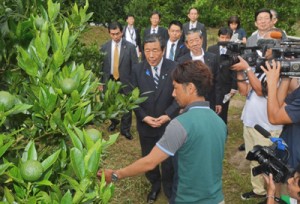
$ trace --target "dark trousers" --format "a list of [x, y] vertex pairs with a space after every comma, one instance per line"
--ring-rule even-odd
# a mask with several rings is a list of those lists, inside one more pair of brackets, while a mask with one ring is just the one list
[[[130, 128], [132, 123], [132, 111], [128, 111], [130, 112], [125, 114], [121, 117], [120, 133], [130, 132]], [[117, 119], [111, 119], [111, 122], [116, 125], [120, 123], [120, 121]]]
[[[162, 184], [164, 192], [168, 199], [171, 197], [172, 191], [173, 179], [174, 171], [171, 157], [169, 157], [169, 158], [161, 163], [161, 174], [160, 171], [159, 165], [154, 168], [154, 169], [145, 173], [146, 177], [150, 182], [152, 184], [152, 188], [151, 191], [159, 191], [161, 187], [161, 183]], [[140, 135], [140, 142], [142, 151], [142, 155], [143, 157], [149, 154], [154, 146], [156, 145], [156, 142], [161, 138], [159, 137], [144, 137]]]
[[225, 123], [226, 124], [227, 124], [227, 120], [228, 114], [229, 105], [230, 99], [229, 101], [224, 104], [223, 102], [222, 106], [222, 110], [220, 114], [219, 115]]

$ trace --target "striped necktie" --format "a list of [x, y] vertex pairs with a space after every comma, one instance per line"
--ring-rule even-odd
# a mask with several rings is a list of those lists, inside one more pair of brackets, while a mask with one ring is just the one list
[[155, 72], [154, 71], [153, 79], [154, 77], [155, 88], [157, 89], [159, 84], [159, 80], [158, 67], [155, 67], [153, 68]]
[[173, 61], [174, 61], [174, 49], [175, 43], [172, 43], [169, 54], [169, 59]]

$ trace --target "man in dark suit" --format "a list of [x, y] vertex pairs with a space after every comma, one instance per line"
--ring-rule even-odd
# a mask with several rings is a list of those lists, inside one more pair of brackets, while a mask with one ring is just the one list
[[205, 96], [205, 99], [210, 102], [210, 108], [216, 112], [218, 114], [220, 114], [222, 110], [222, 97], [220, 89], [220, 85], [216, 79], [218, 78], [219, 64], [216, 55], [212, 53], [208, 52], [204, 52], [202, 45], [203, 40], [202, 36], [202, 32], [199, 30], [194, 29], [189, 31], [188, 32], [185, 37], [186, 40], [185, 43], [187, 47], [190, 51], [178, 59], [178, 62], [181, 63], [191, 60], [199, 60], [206, 64], [210, 69], [213, 75], [213, 79], [214, 79], [212, 88], [210, 92]]
[[190, 21], [184, 24], [183, 27], [183, 32], [185, 36], [188, 32], [188, 31], [193, 29], [200, 30], [202, 33], [203, 42], [202, 45], [203, 50], [206, 51], [207, 45], [207, 35], [205, 25], [201, 23], [197, 20], [199, 16], [198, 11], [196, 8], [193, 8], [189, 9], [188, 17], [190, 20]]
[[[223, 120], [227, 125], [227, 120], [228, 110], [230, 98], [231, 97], [237, 92], [236, 74], [237, 73], [229, 68], [231, 67], [224, 67], [220, 65], [220, 67], [217, 81], [220, 85], [221, 89], [221, 94], [223, 99], [222, 106], [222, 110], [220, 114], [219, 115]], [[223, 61], [220, 61], [220, 56], [226, 54], [226, 55], [230, 54], [230, 50], [227, 49], [225, 44], [221, 46], [222, 42], [229, 42], [232, 36], [232, 30], [227, 27], [223, 27], [219, 29], [218, 34], [218, 39], [219, 43], [211, 46], [208, 48], [208, 52], [215, 53], [218, 58], [221, 65]], [[227, 101], [226, 100], [225, 95], [229, 97]]]
[[178, 58], [189, 52], [181, 38], [182, 34], [182, 25], [180, 21], [174, 20], [172, 21], [171, 21], [168, 27], [168, 30], [169, 38], [167, 42], [166, 49], [164, 56], [164, 57], [173, 61], [177, 61]]
[[144, 32], [144, 38], [142, 39], [146, 39], [147, 36], [151, 34], [157, 34], [166, 42], [168, 39], [168, 33], [166, 28], [159, 26], [159, 25], [161, 18], [161, 14], [157, 11], [153, 11], [151, 14], [150, 18], [151, 26], [145, 29]]
[[[134, 87], [138, 87], [142, 96], [146, 96], [147, 100], [139, 105], [139, 108], [135, 109], [137, 128], [139, 135], [142, 152], [142, 156], [148, 155], [156, 143], [162, 136], [169, 121], [173, 118], [178, 115], [179, 110], [179, 106], [172, 96], [173, 88], [171, 76], [172, 69], [175, 69], [176, 63], [170, 60], [163, 58], [165, 47], [164, 41], [156, 34], [151, 34], [144, 40], [144, 48], [146, 60], [134, 66], [132, 77], [132, 83]], [[161, 183], [162, 183], [165, 195], [169, 198], [171, 197], [173, 178], [173, 167], [171, 159], [167, 159], [162, 163], [161, 168], [162, 173], [160, 174], [159, 166], [148, 172], [146, 174], [147, 179], [151, 182], [152, 186], [151, 191], [148, 195], [147, 198], [148, 203], [153, 203], [156, 199], [161, 187]]]
[[123, 38], [129, 42], [130, 42], [136, 46], [136, 48], [138, 56], [142, 55], [141, 54], [141, 44], [140, 31], [135, 27], [134, 26], [135, 19], [133, 15], [132, 14], [128, 14], [126, 18], [127, 25], [124, 27], [123, 32]]
[[[121, 92], [127, 94], [130, 90], [131, 73], [133, 65], [138, 63], [137, 53], [134, 45], [122, 38], [122, 25], [118, 22], [113, 22], [109, 24], [108, 29], [111, 38], [112, 39], [102, 46], [100, 51], [106, 53], [106, 55], [103, 64], [103, 75], [101, 81], [102, 83], [106, 83], [110, 79], [118, 81], [127, 86]], [[131, 140], [133, 138], [130, 132], [130, 130], [132, 119], [132, 113], [130, 112], [122, 116], [121, 121], [121, 134], [125, 136], [126, 138]], [[110, 131], [115, 131], [116, 127], [120, 120], [115, 119], [111, 119], [111, 124], [108, 129]], [[103, 90], [103, 86], [101, 89]]]

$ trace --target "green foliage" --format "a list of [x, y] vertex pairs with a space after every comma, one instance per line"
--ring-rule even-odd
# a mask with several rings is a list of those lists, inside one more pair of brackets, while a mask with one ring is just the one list
[[241, 18], [242, 23], [241, 24], [244, 29], [250, 34], [256, 29], [254, 23], [254, 15], [255, 11], [261, 8], [273, 8], [278, 12], [279, 16], [277, 27], [281, 28], [287, 31], [287, 33], [292, 35], [295, 33], [293, 26], [299, 19], [299, 8], [294, 5], [299, 5], [298, 0], [289, 0], [285, 1], [277, 0], [272, 1], [258, 0], [241, 0], [235, 1], [225, 0], [217, 0], [213, 1], [203, 0], [198, 0], [194, 1], [190, 0], [183, 1], [177, 0], [160, 0], [146, 1], [132, 0], [122, 1], [92, 0], [90, 10], [95, 13], [93, 20], [98, 23], [108, 23], [112, 21], [117, 20], [125, 24], [125, 19], [126, 14], [135, 14], [136, 26], [142, 30], [150, 25], [149, 19], [152, 11], [157, 10], [162, 14], [161, 25], [167, 27], [170, 21], [175, 19], [179, 20], [183, 23], [187, 21], [188, 8], [194, 7], [198, 9], [200, 16], [199, 21], [204, 23], [208, 27], [216, 27], [227, 26], [227, 21], [230, 16], [237, 15]]
[[[102, 160], [102, 152], [116, 141], [118, 135], [112, 135], [107, 142], [103, 137], [91, 138], [84, 130], [85, 126], [95, 121], [103, 122], [107, 118], [116, 117], [134, 108], [141, 100], [137, 89], [128, 95], [120, 94], [121, 83], [109, 82], [107, 92], [111, 95], [104, 97], [107, 93], [100, 93], [98, 88], [99, 82], [101, 63], [103, 59], [95, 45], [88, 47], [79, 47], [78, 37], [85, 27], [92, 14], [87, 12], [88, 6], [88, 1], [81, 7], [74, 3], [69, 12], [61, 12], [61, 2], [27, 0], [26, 2], [16, 1], [9, 2], [11, 7], [19, 4], [25, 16], [18, 17], [15, 10], [8, 10], [13, 15], [1, 14], [2, 23], [6, 25], [0, 32], [5, 38], [1, 42], [5, 49], [2, 53], [0, 62], [1, 70], [1, 87], [9, 92], [2, 92], [2, 97], [0, 103], [0, 182], [4, 184], [0, 186], [0, 200], [21, 203], [108, 203], [115, 188], [111, 185], [106, 186], [104, 178], [100, 180], [96, 176]], [[34, 163], [31, 167], [35, 166], [38, 168], [28, 169], [26, 165], [29, 161]], [[81, 63], [77, 62], [78, 52], [85, 53], [80, 56]], [[8, 6], [2, 3], [0, 9]], [[25, 39], [22, 34], [29, 32]]]

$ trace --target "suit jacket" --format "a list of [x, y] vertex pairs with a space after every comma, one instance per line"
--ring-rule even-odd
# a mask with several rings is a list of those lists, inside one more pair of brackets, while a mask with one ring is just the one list
[[158, 89], [155, 88], [151, 67], [146, 60], [134, 66], [132, 77], [132, 83], [134, 87], [138, 87], [142, 96], [146, 96], [147, 100], [139, 105], [139, 107], [135, 109], [136, 118], [137, 122], [137, 128], [140, 136], [147, 137], [153, 137], [158, 135], [158, 133], [161, 137], [163, 133], [167, 124], [165, 124], [158, 128], [153, 128], [147, 124], [141, 121], [147, 116], [158, 117], [165, 114], [172, 118], [177, 117], [179, 110], [179, 106], [175, 100], [172, 96], [173, 88], [171, 74], [177, 63], [170, 60], [164, 58], [162, 63]]
[[[176, 47], [175, 52], [174, 61], [177, 61], [178, 59], [179, 58], [185, 54], [189, 52], [189, 49], [186, 47], [184, 42], [180, 40], [179, 40]], [[164, 55], [165, 59], [167, 56], [167, 46], [166, 44], [166, 49]]]
[[[202, 34], [203, 42], [202, 47], [204, 51], [206, 51], [207, 45], [207, 34], [206, 30], [205, 25], [197, 21], [196, 28], [197, 30], [201, 30]], [[188, 23], [183, 24], [183, 33], [184, 35], [183, 34], [184, 38], [186, 33], [187, 34], [190, 29], [189, 24], [191, 22], [186, 22]]]
[[[157, 33], [161, 38], [162, 36], [162, 38], [166, 43], [168, 39], [169, 38], [167, 29], [163, 27], [160, 27], [159, 25]], [[144, 39], [149, 35], [151, 34], [151, 27], [149, 27], [144, 30], [144, 36], [143, 34], [144, 38], [142, 39]]]
[[[141, 46], [141, 42], [140, 31], [136, 28], [134, 27], [135, 32], [136, 36], [136, 44], [139, 49], [140, 53], [142, 51], [141, 48], [142, 48]], [[126, 39], [126, 33], [127, 27], [126, 25], [123, 29], [123, 39]]]
[[[223, 96], [228, 93], [229, 93], [231, 89], [237, 89], [236, 74], [237, 73], [229, 68], [231, 67], [223, 67], [222, 69], [220, 65], [218, 77], [217, 81], [219, 82], [221, 89], [222, 94]], [[216, 45], [213, 45], [208, 48], [208, 52], [210, 52], [216, 55], [218, 59], [219, 63], [221, 63], [220, 58], [220, 49], [218, 44], [214, 44]], [[231, 54], [231, 50], [227, 50], [225, 54]]]
[[[120, 81], [127, 86], [123, 89], [125, 93], [129, 92], [131, 90], [130, 85], [132, 69], [133, 65], [138, 63], [138, 59], [136, 50], [134, 45], [124, 39], [122, 39], [121, 46], [119, 61], [119, 69]], [[102, 83], [106, 83], [110, 78], [111, 74], [111, 62], [112, 54], [111, 56], [112, 44], [112, 40], [110, 40], [102, 46], [100, 51], [106, 53], [106, 55], [103, 62], [103, 70], [102, 68], [103, 74], [101, 80]]]
[[[209, 67], [213, 75], [213, 85], [210, 92], [205, 96], [206, 101], [209, 101], [210, 103], [210, 108], [213, 110], [215, 110], [215, 106], [217, 105], [221, 105], [222, 103], [222, 97], [221, 88], [219, 82], [217, 81], [218, 77], [219, 67], [219, 63], [216, 55], [212, 53], [208, 52], [205, 52], [204, 55], [204, 60], [205, 64]], [[187, 61], [192, 60], [192, 55], [191, 57], [190, 51], [183, 56], [178, 59], [178, 63], [182, 63]]]

